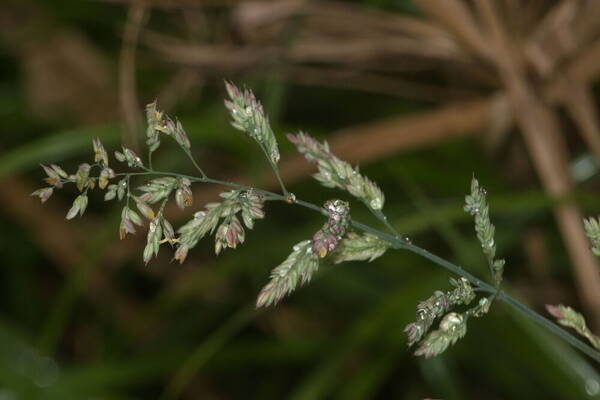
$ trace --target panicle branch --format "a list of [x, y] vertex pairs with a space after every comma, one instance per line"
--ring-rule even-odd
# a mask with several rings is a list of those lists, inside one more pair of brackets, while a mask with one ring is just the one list
[[304, 155], [307, 160], [317, 164], [319, 172], [313, 176], [318, 181], [325, 187], [334, 188], [338, 188], [346, 191], [361, 201], [373, 210], [380, 210], [384, 207], [385, 198], [383, 193], [379, 187], [372, 181], [363, 175], [360, 174], [358, 168], [354, 168], [348, 163], [340, 159], [330, 151], [329, 146], [326, 142], [321, 143], [306, 133], [301, 132], [297, 134], [287, 134], [287, 138], [294, 144], [299, 152]]
[[342, 239], [337, 249], [333, 255], [333, 260], [336, 264], [347, 261], [366, 261], [370, 262], [384, 254], [390, 247], [390, 243], [370, 233], [359, 234], [355, 232], [349, 232], [346, 237]]
[[[470, 284], [466, 279], [461, 277], [460, 279], [449, 279], [455, 290], [447, 292], [436, 291], [430, 298], [418, 304], [416, 321], [408, 325], [405, 330], [407, 334], [409, 347], [418, 342], [415, 355], [427, 358], [439, 355], [461, 338], [466, 335], [468, 317], [481, 317], [489, 311], [490, 299], [484, 297], [480, 298], [478, 304], [462, 313], [450, 311], [461, 305], [468, 305], [474, 300], [476, 296]], [[437, 318], [442, 318], [437, 330], [430, 330]]]
[[422, 339], [422, 338], [429, 330], [435, 320], [443, 315], [455, 306], [463, 304], [468, 305], [475, 298], [475, 294], [469, 282], [464, 277], [457, 280], [452, 278], [450, 281], [454, 289], [445, 293], [441, 291], [435, 291], [433, 295], [427, 299], [419, 303], [416, 308], [416, 321], [410, 324], [405, 328], [408, 338], [408, 346], [411, 346]]
[[236, 214], [241, 214], [242, 220], [248, 229], [253, 229], [255, 220], [264, 218], [265, 214], [263, 209], [264, 203], [264, 197], [252, 190], [231, 190], [220, 194], [224, 200], [219, 203], [206, 203], [205, 210], [194, 213], [194, 218], [189, 221], [178, 230], [179, 236], [177, 249], [174, 258], [181, 263], [185, 260], [189, 249], [193, 248], [207, 233], [213, 233], [216, 228], [215, 243], [215, 251], [218, 255], [223, 248], [235, 248], [245, 240], [245, 234], [244, 229]]
[[489, 216], [489, 207], [486, 199], [487, 193], [485, 189], [479, 186], [478, 182], [473, 176], [471, 184], [471, 193], [465, 197], [465, 203], [464, 210], [475, 218], [475, 230], [483, 251], [487, 259], [490, 271], [497, 287], [501, 284], [504, 269], [505, 259], [495, 259], [496, 252], [495, 235], [495, 227], [491, 222]]
[[226, 107], [229, 111], [232, 118], [231, 125], [235, 128], [242, 131], [255, 140], [263, 149], [269, 160], [273, 164], [277, 164], [280, 158], [279, 148], [268, 119], [261, 104], [250, 90], [246, 89], [241, 90], [230, 82], [225, 81], [225, 86], [230, 99], [224, 101]]
[[580, 335], [588, 339], [591, 344], [597, 349], [600, 350], [600, 337], [592, 333], [590, 329], [587, 326], [584, 316], [570, 307], [560, 304], [558, 305], [546, 305], [546, 308], [549, 313], [556, 318], [558, 323], [562, 325], [573, 329]]
[[256, 303], [256, 307], [268, 306], [277, 304], [280, 300], [292, 292], [297, 286], [305, 284], [309, 282], [314, 272], [316, 272], [319, 266], [318, 256], [313, 253], [311, 240], [305, 240], [294, 245], [292, 253], [278, 266], [271, 272], [269, 283], [263, 287], [258, 296]]

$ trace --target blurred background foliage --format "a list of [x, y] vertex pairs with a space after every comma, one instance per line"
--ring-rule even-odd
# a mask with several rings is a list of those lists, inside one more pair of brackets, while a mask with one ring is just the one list
[[[478, 0], [248, 1], [210, 0], [4, 0], [0, 6], [0, 249], [0, 400], [35, 399], [425, 399], [600, 399], [599, 369], [583, 356], [498, 303], [487, 317], [471, 322], [468, 335], [441, 357], [425, 361], [412, 356], [402, 329], [414, 318], [415, 305], [436, 290], [448, 288], [448, 273], [415, 255], [396, 251], [372, 262], [323, 266], [314, 280], [274, 309], [254, 310], [255, 295], [268, 279], [269, 271], [286, 257], [292, 244], [311, 235], [324, 221], [313, 213], [274, 202], [240, 248], [214, 257], [211, 240], [203, 240], [183, 265], [173, 264], [167, 250], [145, 267], [141, 261], [144, 233], [118, 242], [118, 207], [94, 193], [85, 218], [67, 223], [63, 217], [76, 192], [64, 189], [43, 206], [28, 194], [41, 185], [39, 163], [58, 162], [73, 172], [79, 162], [91, 160], [91, 138], [98, 135], [111, 150], [122, 143], [139, 149], [143, 139], [143, 105], [157, 98], [163, 109], [180, 118], [192, 140], [194, 153], [209, 176], [277, 189], [258, 147], [230, 126], [223, 107], [223, 78], [253, 89], [268, 111], [283, 151], [282, 174], [297, 197], [317, 203], [345, 194], [321, 188], [309, 178], [313, 168], [294, 154], [282, 133], [301, 129], [328, 140], [339, 157], [357, 164], [386, 191], [388, 218], [415, 242], [485, 278], [486, 268], [470, 219], [461, 206], [473, 172], [489, 191], [500, 256], [507, 258], [507, 288], [539, 312], [545, 303], [561, 302], [583, 309], [595, 329], [600, 327], [598, 271], [581, 232], [579, 216], [599, 214], [597, 160], [600, 154], [596, 79], [600, 70], [600, 1]], [[175, 146], [163, 144], [154, 159], [158, 168], [193, 173], [193, 169]], [[195, 211], [216, 197], [221, 188], [195, 186]], [[377, 222], [355, 203], [353, 217], [376, 226]], [[192, 214], [170, 209], [171, 219], [180, 223]]]

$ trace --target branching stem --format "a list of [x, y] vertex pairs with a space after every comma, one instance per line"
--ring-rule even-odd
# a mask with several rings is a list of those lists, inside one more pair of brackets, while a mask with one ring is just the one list
[[388, 219], [381, 210], [376, 210], [367, 205], [368, 209], [383, 223], [386, 227], [397, 239], [401, 239], [401, 236], [399, 232], [392, 226], [388, 220]]
[[279, 170], [276, 164], [269, 160], [270, 163], [274, 173], [278, 181], [282, 191], [284, 197], [288, 198], [289, 194], [289, 193], [286, 188], [280, 175], [280, 174]]
[[[513, 297], [478, 278], [461, 267], [409, 242], [401, 239], [393, 227], [383, 217], [382, 221], [394, 234], [389, 234], [378, 230], [352, 219], [350, 223], [353, 227], [372, 234], [390, 243], [392, 248], [407, 250], [427, 259], [457, 275], [464, 277], [480, 291], [492, 294], [498, 299], [523, 314], [527, 317], [581, 351], [600, 364], [600, 352], [588, 345], [554, 323], [531, 309]], [[250, 190], [263, 194], [269, 199], [289, 203], [286, 190], [283, 195], [261, 189], [254, 188], [249, 186], [210, 178], [204, 175], [200, 177], [186, 175], [177, 173], [157, 171], [143, 167], [144, 172], [121, 173], [116, 175], [121, 176], [156, 175], [180, 177], [189, 179], [191, 182], [212, 183], [237, 189]], [[324, 210], [315, 204], [301, 200], [296, 200], [292, 203], [324, 214]]]
[[286, 198], [289, 196], [289, 192], [288, 192], [282, 179], [280, 174], [279, 169], [276, 163], [272, 161], [270, 156], [264, 146], [261, 143], [260, 147], [262, 150], [271, 167], [281, 188], [283, 194]]
[[203, 178], [207, 178], [207, 176], [198, 164], [192, 154], [190, 150], [182, 147], [182, 149], [187, 156], [191, 161], [194, 166], [201, 175]]

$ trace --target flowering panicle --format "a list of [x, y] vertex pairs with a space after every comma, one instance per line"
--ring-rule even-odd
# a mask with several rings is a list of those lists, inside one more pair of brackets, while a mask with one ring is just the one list
[[[462, 313], [452, 312], [448, 313], [451, 309], [461, 304], [467, 305], [475, 298], [475, 294], [469, 282], [464, 278], [451, 281], [455, 288], [452, 292], [444, 293], [438, 291], [431, 297], [417, 306], [417, 321], [408, 325], [405, 330], [408, 335], [408, 346], [420, 341], [419, 345], [415, 353], [416, 356], [432, 357], [440, 354], [466, 334], [468, 317], [481, 317], [488, 312], [496, 294], [489, 297], [482, 297], [475, 306]], [[466, 204], [464, 210], [475, 217], [475, 229], [487, 260], [497, 288], [501, 284], [504, 260], [495, 258], [496, 248], [494, 238], [495, 229], [489, 218], [489, 209], [486, 199], [486, 191], [481, 187], [474, 177], [471, 184], [471, 193], [465, 197]], [[434, 321], [444, 315], [437, 330], [433, 330], [423, 337], [430, 329]]]
[[546, 308], [549, 313], [556, 318], [558, 323], [562, 325], [573, 329], [580, 335], [588, 339], [591, 344], [597, 349], [600, 350], [600, 337], [592, 333], [591, 331], [587, 326], [584, 316], [570, 307], [560, 304], [558, 305], [546, 305]]
[[258, 296], [256, 303], [256, 308], [260, 307], [274, 305], [294, 290], [298, 286], [309, 282], [313, 274], [317, 271], [319, 264], [319, 259], [312, 249], [313, 243], [309, 240], [305, 240], [294, 245], [292, 253], [287, 257], [285, 261], [275, 268], [271, 273], [271, 279], [268, 284], [263, 287]]
[[374, 210], [382, 210], [385, 199], [382, 191], [375, 183], [366, 177], [360, 174], [358, 168], [354, 168], [348, 163], [340, 159], [330, 152], [327, 142], [321, 143], [306, 133], [301, 132], [295, 135], [293, 134], [287, 134], [288, 139], [294, 144], [299, 152], [304, 155], [308, 161], [317, 163], [319, 172], [313, 176], [323, 185], [327, 187], [345, 190], [355, 197], [362, 201], [370, 208]]
[[[251, 190], [232, 190], [220, 194], [224, 200], [220, 203], [210, 203], [205, 206], [205, 211], [200, 211], [195, 214], [193, 219], [189, 221], [178, 230], [180, 235], [178, 239], [179, 244], [175, 254], [175, 259], [182, 263], [185, 259], [189, 250], [195, 246], [207, 233], [211, 233], [217, 229], [215, 239], [215, 251], [218, 255], [223, 248], [236, 248], [238, 244], [243, 243], [245, 236], [244, 230], [236, 214], [241, 211], [244, 223], [248, 229], [253, 229], [253, 220], [264, 218], [263, 204], [264, 200], [261, 195]], [[223, 220], [219, 227], [217, 228], [221, 219]]]
[[[245, 240], [245, 229], [253, 229], [255, 220], [264, 218], [264, 202], [268, 199], [300, 204], [308, 208], [319, 209], [314, 205], [298, 200], [287, 191], [276, 165], [280, 157], [276, 140], [262, 106], [248, 89], [241, 90], [227, 81], [226, 88], [230, 99], [225, 101], [235, 128], [243, 131], [257, 142], [269, 160], [281, 187], [283, 195], [253, 189], [208, 178], [192, 156], [188, 137], [180, 122], [170, 118], [157, 108], [156, 101], [146, 107], [147, 127], [146, 138], [149, 154], [147, 168], [134, 150], [124, 147], [114, 153], [115, 159], [141, 171], [116, 173], [109, 166], [109, 155], [98, 137], [93, 138], [93, 162], [80, 164], [73, 175], [54, 164], [43, 165], [46, 186], [31, 193], [45, 203], [57, 189], [68, 183], [74, 184], [79, 192], [65, 218], [70, 219], [83, 215], [88, 205], [88, 192], [96, 187], [105, 191], [104, 201], [127, 199], [122, 209], [118, 235], [122, 239], [144, 225], [144, 217], [149, 223], [143, 257], [145, 264], [157, 255], [163, 242], [176, 247], [174, 259], [182, 263], [190, 250], [207, 234], [215, 234], [215, 251], [218, 255], [225, 248], [235, 248]], [[328, 217], [327, 222], [309, 239], [297, 243], [285, 260], [271, 271], [270, 280], [261, 290], [256, 301], [257, 307], [274, 305], [300, 286], [309, 282], [318, 269], [321, 259], [330, 255], [334, 263], [355, 260], [371, 261], [382, 255], [391, 247], [408, 248], [463, 276], [468, 276], [459, 267], [429, 255], [421, 248], [400, 245], [400, 237], [381, 212], [385, 201], [384, 195], [378, 186], [349, 164], [334, 155], [326, 142], [319, 142], [304, 132], [288, 137], [306, 159], [317, 164], [319, 172], [314, 176], [323, 186], [345, 190], [364, 203], [395, 235], [395, 239], [384, 240], [384, 234], [363, 226], [364, 233], [347, 232], [351, 221], [349, 204], [341, 200], [328, 200], [322, 210]], [[496, 258], [495, 229], [490, 221], [486, 193], [474, 177], [464, 210], [475, 217], [475, 229], [495, 282], [496, 290], [482, 283], [480, 289], [493, 293], [488, 297], [480, 297], [476, 305], [466, 308], [477, 296], [466, 278], [450, 279], [453, 289], [446, 292], [438, 291], [417, 305], [416, 320], [405, 327], [409, 346], [416, 345], [416, 356], [434, 357], [466, 335], [468, 318], [484, 316], [498, 295], [505, 261]], [[182, 209], [193, 205], [191, 182], [209, 182], [239, 188], [221, 193], [222, 201], [208, 204], [176, 231], [162, 213], [172, 194], [177, 206]], [[197, 178], [180, 174], [153, 170], [150, 162], [152, 153], [160, 147], [161, 134], [172, 136], [202, 175]], [[567, 306], [546, 306], [560, 324], [574, 329], [600, 351], [600, 338], [590, 331], [582, 315]], [[591, 218], [584, 220], [585, 231], [591, 241], [594, 254], [600, 256], [600, 219]], [[130, 184], [131, 179], [157, 175], [133, 191]], [[524, 307], [506, 294], [501, 299], [519, 310]], [[540, 317], [530, 313], [531, 317], [540, 321]], [[590, 355], [599, 356], [581, 346]], [[439, 320], [437, 329], [431, 327]], [[111, 183], [119, 175], [120, 181]], [[577, 345], [576, 338], [569, 341]]]
[[262, 106], [251, 91], [247, 89], [241, 90], [231, 83], [226, 81], [225, 86], [230, 99], [224, 102], [226, 107], [230, 112], [232, 119], [231, 123], [233, 127], [244, 132], [250, 137], [257, 141], [264, 151], [271, 163], [275, 164], [280, 160], [280, 155], [276, 139], [265, 114]]
[[479, 185], [478, 181], [473, 177], [471, 184], [471, 193], [465, 197], [465, 205], [464, 210], [471, 215], [475, 217], [475, 229], [477, 237], [481, 244], [484, 253], [487, 259], [489, 267], [497, 287], [500, 285], [502, 279], [505, 261], [504, 259], [495, 259], [496, 249], [494, 236], [495, 232], [495, 227], [491, 222], [489, 216], [489, 207], [486, 200], [487, 191]]
[[337, 249], [334, 253], [334, 263], [340, 263], [346, 261], [371, 261], [383, 255], [390, 246], [390, 243], [381, 239], [373, 234], [367, 233], [360, 235], [354, 232], [349, 232], [346, 237], [341, 240]]
[[[459, 305], [469, 305], [476, 297], [471, 285], [466, 279], [461, 277], [460, 279], [449, 279], [455, 289], [446, 293], [437, 291], [428, 299], [420, 303], [417, 307], [417, 320], [406, 327], [405, 331], [408, 336], [408, 347], [419, 342], [415, 355], [427, 358], [439, 355], [467, 333], [467, 322], [470, 317], [481, 317], [488, 312], [494, 296], [488, 297], [481, 297], [476, 305], [461, 313], [450, 311]], [[429, 330], [437, 318], [442, 318], [437, 330]]]

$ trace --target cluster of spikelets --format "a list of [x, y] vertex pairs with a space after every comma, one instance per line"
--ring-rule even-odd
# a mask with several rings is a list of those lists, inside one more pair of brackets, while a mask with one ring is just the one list
[[[121, 214], [119, 233], [121, 239], [148, 224], [147, 239], [142, 258], [147, 263], [157, 255], [163, 243], [174, 247], [174, 260], [183, 263], [189, 252], [205, 235], [214, 235], [216, 255], [228, 247], [234, 249], [245, 241], [245, 229], [253, 229], [255, 221], [265, 217], [265, 203], [268, 199], [261, 191], [250, 188], [238, 188], [221, 193], [222, 201], [205, 204], [190, 220], [176, 230], [166, 218], [163, 211], [168, 201], [172, 199], [182, 209], [193, 205], [192, 184], [206, 182], [206, 176], [194, 177], [154, 171], [149, 164], [151, 154], [158, 149], [163, 137], [171, 137], [190, 156], [190, 142], [180, 122], [172, 119], [157, 108], [155, 101], [146, 107], [147, 124], [146, 139], [149, 154], [147, 164], [131, 149], [124, 147], [114, 153], [116, 160], [142, 173], [116, 173], [109, 166], [108, 154], [98, 138], [93, 138], [94, 164], [81, 164], [75, 174], [70, 175], [57, 165], [43, 166], [49, 186], [32, 193], [44, 202], [51, 196], [55, 188], [60, 188], [66, 183], [75, 183], [80, 192], [67, 215], [68, 219], [83, 215], [88, 203], [88, 191], [97, 187], [105, 191], [104, 201], [125, 201]], [[384, 254], [391, 244], [369, 233], [360, 234], [349, 230], [350, 206], [345, 200], [328, 200], [321, 211], [328, 217], [326, 223], [310, 239], [298, 243], [283, 263], [273, 269], [269, 283], [261, 290], [257, 300], [257, 307], [274, 305], [299, 286], [308, 282], [317, 270], [322, 259], [327, 258], [335, 263], [353, 260], [372, 260]], [[343, 189], [373, 209], [381, 210], [385, 197], [377, 185], [331, 153], [326, 142], [320, 143], [304, 133], [287, 136], [309, 160], [319, 163], [318, 181], [325, 186]], [[280, 158], [277, 141], [261, 105], [248, 89], [241, 90], [226, 81], [226, 89], [230, 98], [225, 104], [231, 115], [232, 125], [256, 141], [274, 169]], [[131, 183], [133, 178], [158, 175], [135, 188]], [[291, 194], [288, 201], [294, 201]]]
[[[445, 293], [441, 291], [437, 291], [430, 297], [417, 305], [416, 321], [409, 324], [405, 330], [408, 337], [408, 347], [418, 343], [415, 355], [422, 356], [429, 358], [440, 354], [466, 334], [467, 330], [467, 322], [470, 317], [480, 317], [487, 313], [493, 299], [485, 297], [480, 298], [478, 304], [461, 313], [456, 311], [449, 311], [459, 306], [471, 304], [476, 296], [469, 282], [464, 277], [457, 280], [453, 279], [449, 280], [455, 289]], [[431, 330], [432, 325], [437, 319], [441, 319], [437, 330]]]
[[230, 112], [232, 119], [231, 125], [237, 129], [242, 131], [255, 140], [260, 146], [271, 163], [277, 164], [280, 158], [279, 148], [273, 131], [265, 114], [262, 106], [251, 91], [247, 89], [241, 90], [229, 82], [225, 82], [226, 90], [231, 100], [225, 100], [225, 106]]
[[205, 210], [196, 212], [193, 218], [179, 229], [178, 247], [175, 253], [175, 259], [182, 263], [190, 250], [208, 233], [212, 234], [216, 229], [215, 240], [215, 251], [217, 255], [225, 248], [236, 248], [238, 244], [244, 243], [245, 231], [237, 215], [240, 214], [245, 226], [249, 229], [254, 228], [254, 220], [264, 218], [265, 214], [263, 209], [264, 203], [264, 197], [251, 190], [234, 190], [225, 192], [220, 195], [224, 200], [219, 203], [209, 203], [205, 205]]
[[487, 193], [485, 189], [479, 186], [477, 179], [473, 178], [471, 184], [471, 193], [465, 197], [465, 205], [464, 210], [474, 217], [476, 235], [481, 245], [482, 250], [486, 257], [488, 265], [496, 286], [499, 286], [502, 280], [505, 261], [504, 259], [495, 259], [496, 252], [495, 237], [495, 227], [491, 222], [489, 216], [489, 207], [486, 200]]
[[297, 134], [288, 134], [287, 136], [290, 141], [295, 144], [298, 151], [309, 161], [316, 163], [318, 167], [318, 173], [313, 175], [316, 180], [320, 182], [323, 186], [333, 188], [338, 188], [346, 191], [361, 201], [373, 210], [382, 210], [385, 198], [383, 193], [379, 187], [372, 181], [366, 177], [360, 174], [357, 167], [353, 168], [350, 164], [340, 159], [331, 152], [327, 143], [321, 143], [316, 140], [307, 134], [301, 132]]
[[[67, 220], [83, 215], [88, 205], [88, 192], [96, 188], [105, 191], [104, 201], [125, 201], [121, 214], [119, 233], [121, 239], [147, 224], [147, 239], [143, 254], [146, 263], [156, 256], [164, 243], [174, 247], [174, 259], [183, 264], [189, 252], [206, 235], [214, 235], [216, 255], [228, 248], [234, 249], [245, 241], [246, 229], [253, 229], [255, 221], [265, 217], [265, 202], [273, 199], [260, 190], [233, 184], [234, 189], [221, 193], [222, 201], [205, 204], [191, 219], [176, 230], [162, 212], [171, 198], [181, 210], [193, 205], [192, 184], [209, 182], [230, 185], [207, 178], [191, 155], [190, 141], [180, 122], [170, 118], [157, 108], [154, 102], [146, 106], [148, 159], [146, 163], [132, 150], [125, 147], [114, 153], [115, 159], [138, 171], [117, 173], [110, 167], [108, 153], [98, 138], [93, 139], [94, 163], [81, 163], [74, 174], [69, 174], [58, 165], [42, 165], [47, 177], [43, 180], [49, 185], [32, 193], [45, 203], [56, 190], [68, 183], [74, 184], [80, 192], [66, 214]], [[430, 357], [440, 354], [466, 334], [468, 319], [485, 315], [498, 294], [504, 268], [504, 259], [496, 259], [495, 229], [490, 220], [485, 191], [473, 177], [470, 194], [465, 197], [465, 211], [474, 217], [476, 234], [488, 263], [497, 291], [488, 297], [482, 297], [472, 306], [476, 298], [475, 290], [465, 278], [449, 280], [454, 289], [445, 292], [439, 291], [417, 305], [416, 320], [406, 326], [409, 346], [417, 345], [416, 355]], [[328, 219], [312, 237], [296, 244], [286, 259], [271, 271], [269, 282], [259, 292], [256, 307], [274, 305], [301, 285], [308, 283], [324, 260], [336, 263], [355, 260], [370, 261], [382, 256], [393, 244], [369, 232], [359, 233], [350, 230], [350, 207], [348, 202], [336, 199], [325, 202], [321, 211]], [[305, 133], [286, 135], [308, 161], [317, 164], [318, 171], [313, 177], [325, 187], [341, 189], [356, 198], [378, 217], [383, 217], [384, 194], [374, 182], [331, 152], [327, 143], [319, 141]], [[278, 177], [277, 165], [280, 155], [276, 139], [262, 106], [248, 89], [241, 90], [226, 81], [226, 89], [230, 99], [225, 101], [235, 128], [244, 132], [259, 145]], [[165, 136], [172, 138], [190, 158], [200, 173], [200, 177], [154, 171], [151, 166], [151, 156]], [[600, 339], [589, 330], [582, 315], [567, 306], [546, 306], [560, 324], [574, 329], [600, 350]], [[600, 257], [600, 220], [591, 218], [584, 221], [585, 230], [592, 243], [592, 251]], [[131, 187], [132, 178], [153, 177], [140, 186]], [[288, 203], [295, 201], [280, 181]], [[440, 322], [434, 330], [435, 321]]]
[[[468, 320], [472, 317], [481, 317], [487, 313], [497, 293], [487, 297], [481, 297], [476, 305], [461, 312], [458, 308], [470, 305], [476, 297], [475, 293], [470, 283], [464, 278], [450, 280], [453, 290], [445, 292], [436, 290], [433, 295], [416, 306], [416, 321], [408, 324], [405, 330], [408, 337], [408, 347], [418, 344], [414, 355], [422, 356], [429, 358], [440, 354], [466, 334]], [[476, 235], [481, 245], [490, 267], [490, 272], [498, 289], [502, 279], [504, 260], [495, 260], [496, 249], [494, 235], [495, 229], [489, 218], [489, 206], [486, 199], [487, 193], [474, 177], [471, 183], [471, 192], [465, 198], [465, 211], [474, 217]], [[433, 323], [440, 319], [438, 329], [432, 330]]]

